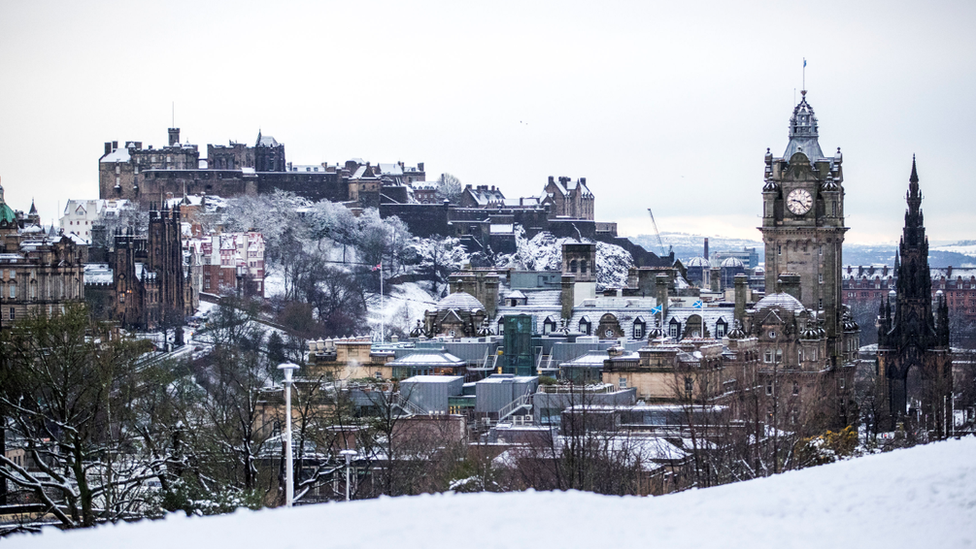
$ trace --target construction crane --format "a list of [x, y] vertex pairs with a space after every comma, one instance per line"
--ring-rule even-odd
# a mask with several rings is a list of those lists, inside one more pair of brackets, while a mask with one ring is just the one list
[[651, 208], [647, 208], [652, 224], [653, 234], [657, 239], [658, 244], [661, 252], [661, 257], [667, 257], [669, 252], [665, 248], [662, 240], [654, 217]]

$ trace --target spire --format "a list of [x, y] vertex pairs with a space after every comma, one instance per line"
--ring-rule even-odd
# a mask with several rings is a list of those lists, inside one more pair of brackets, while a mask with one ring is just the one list
[[796, 152], [802, 152], [813, 162], [824, 157], [818, 141], [818, 122], [813, 109], [806, 100], [806, 90], [801, 90], [801, 102], [796, 106], [790, 119], [789, 128], [789, 143], [782, 157], [788, 161]]
[[32, 197], [32, 202], [31, 207], [29, 211], [29, 215], [37, 215], [37, 211], [34, 200]]

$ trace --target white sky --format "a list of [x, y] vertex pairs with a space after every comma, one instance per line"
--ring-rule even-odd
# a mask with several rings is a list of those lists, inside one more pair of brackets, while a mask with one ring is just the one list
[[135, 140], [165, 146], [173, 101], [182, 138], [198, 145], [254, 140], [259, 128], [285, 144], [287, 159], [296, 163], [342, 162], [354, 156], [375, 162], [425, 162], [429, 180], [449, 171], [466, 183], [500, 185], [507, 197], [538, 194], [549, 175], [586, 178], [597, 199], [597, 219], [618, 222], [622, 235], [650, 233], [646, 207], [653, 208], [660, 230], [757, 238], [765, 147], [781, 156], [787, 142], [787, 123], [801, 85], [802, 58], [806, 56], [808, 99], [818, 114], [823, 151], [844, 150], [848, 242], [894, 242], [900, 234], [912, 154], [917, 154], [928, 230], [932, 240], [976, 239], [976, 173], [965, 161], [975, 148], [976, 2], [871, 2], [737, 3], [717, 2], [369, 2], [69, 2], [0, 0], [0, 174], [9, 205], [26, 210], [34, 197], [47, 223], [68, 198], [97, 197], [97, 163], [105, 141]]

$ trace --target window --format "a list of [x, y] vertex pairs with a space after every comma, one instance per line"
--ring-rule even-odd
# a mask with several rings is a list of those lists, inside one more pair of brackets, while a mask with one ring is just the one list
[[823, 284], [824, 280], [823, 274], [821, 272], [818, 276], [819, 283], [822, 284]]
[[16, 271], [12, 269], [9, 272], [9, 277], [12, 281], [13, 280], [16, 278]]
[[[9, 297], [12, 299], [16, 298], [16, 284], [12, 283], [10, 284], [9, 285]], [[13, 311], [13, 309], [10, 310]]]
[[818, 307], [819, 309], [823, 309], [823, 300], [821, 297], [818, 301]]
[[782, 247], [781, 245], [777, 245], [777, 255], [781, 255], [782, 253]]
[[569, 269], [571, 273], [576, 273], [577, 271], [577, 261], [575, 260], [571, 260], [569, 265]]
[[764, 362], [768, 363], [772, 363], [773, 362], [772, 357], [772, 351], [768, 349], [765, 352], [764, 358]]
[[619, 380], [619, 388], [622, 389], [626, 389], [627, 387], [627, 378], [625, 377], [620, 377]]
[[842, 377], [842, 378], [839, 379], [839, 385], [840, 389], [845, 389], [846, 387], [846, 379]]
[[580, 273], [582, 274], [586, 274], [588, 265], [586, 260], [581, 260], [580, 265]]
[[766, 386], [765, 391], [767, 396], [771, 396], [773, 393], [773, 384], [771, 380], [770, 380], [766, 382]]
[[673, 319], [672, 320], [669, 325], [669, 337], [676, 339], [680, 336], [680, 323]]
[[803, 357], [804, 353], [802, 348], [800, 349], [798, 349], [798, 362], [803, 362]]
[[792, 392], [793, 396], [795, 396], [799, 395], [799, 387], [798, 382], [794, 381], [793, 384], [792, 388]]
[[644, 325], [641, 323], [635, 323], [634, 328], [634, 339], [638, 340], [644, 338]]
[[686, 376], [684, 379], [685, 392], [689, 394], [693, 392], [693, 385], [694, 387], [693, 378], [690, 376]]
[[777, 349], [776, 352], [776, 358], [775, 362], [777, 363], [781, 363], [782, 362], [783, 354], [782, 349]]
[[726, 336], [727, 330], [727, 325], [722, 318], [716, 323], [716, 339], [720, 339]]

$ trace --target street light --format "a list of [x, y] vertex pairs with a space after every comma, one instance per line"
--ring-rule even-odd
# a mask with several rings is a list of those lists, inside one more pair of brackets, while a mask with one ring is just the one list
[[293, 468], [291, 416], [291, 394], [292, 378], [293, 372], [300, 367], [293, 363], [282, 363], [277, 368], [283, 371], [284, 375], [286, 424], [284, 436], [285, 434], [286, 480], [286, 507], [292, 507], [294, 494], [293, 493]]
[[357, 455], [357, 452], [354, 450], [347, 449], [340, 451], [340, 455], [344, 456], [345, 460], [346, 468], [346, 476], [345, 497], [345, 501], [349, 501], [350, 497], [350, 464], [351, 458]]

